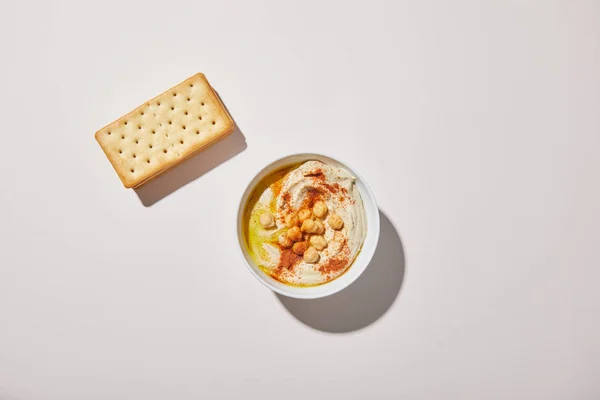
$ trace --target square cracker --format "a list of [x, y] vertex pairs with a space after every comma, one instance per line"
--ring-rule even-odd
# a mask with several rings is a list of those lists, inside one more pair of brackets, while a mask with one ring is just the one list
[[157, 175], [178, 164], [182, 161], [230, 133], [234, 130], [234, 122], [202, 73], [198, 73], [156, 97], [96, 132], [95, 137], [126, 188], [137, 188]]

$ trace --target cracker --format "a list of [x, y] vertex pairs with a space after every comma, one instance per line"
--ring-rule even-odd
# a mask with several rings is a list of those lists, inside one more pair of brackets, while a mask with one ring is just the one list
[[234, 122], [202, 73], [198, 73], [170, 89], [96, 132], [95, 137], [126, 188], [137, 188], [157, 175], [178, 164], [182, 161], [230, 133], [234, 130]]

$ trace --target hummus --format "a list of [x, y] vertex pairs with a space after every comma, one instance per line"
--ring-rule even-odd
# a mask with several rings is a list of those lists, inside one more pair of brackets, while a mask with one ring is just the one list
[[[363, 204], [359, 190], [355, 187], [355, 178], [346, 170], [318, 161], [308, 161], [302, 164], [278, 171], [263, 180], [254, 191], [247, 205], [245, 218], [247, 222], [246, 235], [249, 254], [258, 266], [275, 279], [288, 284], [302, 286], [311, 286], [326, 283], [340, 276], [350, 267], [360, 250], [366, 235], [367, 227]], [[327, 246], [319, 251], [318, 261], [308, 263], [305, 258], [281, 244], [281, 238], [286, 235], [290, 227], [285, 218], [291, 214], [296, 215], [303, 210], [312, 210], [317, 202], [324, 202], [327, 207], [327, 214], [317, 218], [313, 213], [311, 218], [321, 221], [324, 228], [319, 234], [327, 241]], [[275, 221], [268, 228], [260, 224], [260, 216], [265, 213], [271, 213]], [[328, 223], [328, 217], [336, 214], [343, 220], [343, 227]], [[311, 233], [303, 232], [301, 241], [311, 242]]]

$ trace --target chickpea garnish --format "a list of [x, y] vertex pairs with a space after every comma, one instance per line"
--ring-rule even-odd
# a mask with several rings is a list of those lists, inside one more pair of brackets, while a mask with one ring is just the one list
[[317, 227], [315, 221], [311, 219], [307, 219], [302, 222], [301, 231], [309, 233], [314, 233], [317, 231], [315, 230]]
[[310, 218], [311, 218], [312, 214], [310, 210], [306, 209], [302, 210], [298, 213], [299, 222], [301, 222], [301, 223]]
[[314, 235], [310, 237], [310, 244], [319, 251], [324, 249], [327, 245], [327, 241], [326, 240], [323, 236], [319, 235]]
[[296, 242], [302, 240], [302, 233], [300, 229], [296, 226], [291, 228], [287, 231], [287, 235], [289, 239]]
[[319, 254], [317, 250], [313, 247], [310, 247], [304, 251], [303, 258], [305, 262], [310, 263], [315, 263], [317, 262], [319, 258]]
[[321, 234], [325, 233], [325, 227], [322, 221], [318, 220], [315, 220], [316, 227], [316, 231], [315, 233], [323, 235]]
[[293, 246], [294, 242], [288, 237], [284, 235], [280, 235], [279, 238], [279, 243], [282, 247], [287, 248], [289, 248]]
[[300, 255], [304, 254], [305, 252], [309, 247], [308, 243], [306, 242], [297, 242], [296, 244], [295, 242], [292, 248], [292, 251], [297, 254]]
[[322, 218], [327, 213], [328, 209], [327, 205], [322, 201], [318, 201], [314, 204], [313, 209], [313, 211], [314, 215], [318, 218]]
[[299, 221], [297, 215], [294, 213], [290, 214], [285, 217], [286, 226], [289, 228], [291, 228], [297, 225], [298, 225]]
[[271, 228], [275, 226], [275, 221], [273, 216], [270, 212], [266, 211], [262, 213], [261, 214], [259, 220], [260, 224], [265, 228]]
[[335, 214], [332, 214], [328, 220], [329, 225], [335, 230], [340, 230], [344, 226], [344, 222], [343, 220], [338, 214], [334, 213]]

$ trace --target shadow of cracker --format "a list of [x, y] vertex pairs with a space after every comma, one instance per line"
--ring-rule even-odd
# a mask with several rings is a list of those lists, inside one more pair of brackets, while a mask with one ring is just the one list
[[236, 125], [235, 130], [226, 137], [185, 161], [151, 180], [139, 188], [134, 189], [140, 200], [144, 206], [150, 206], [182, 187], [200, 177], [245, 150], [247, 146], [244, 136]]

